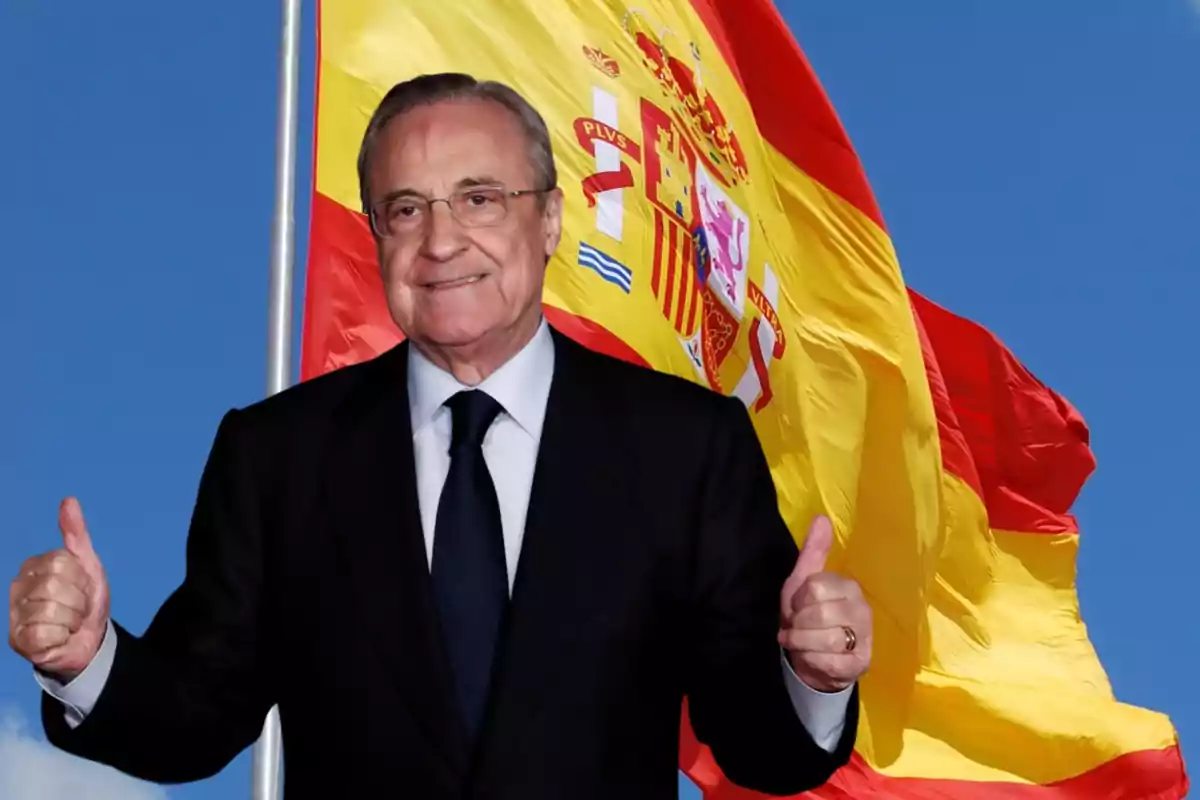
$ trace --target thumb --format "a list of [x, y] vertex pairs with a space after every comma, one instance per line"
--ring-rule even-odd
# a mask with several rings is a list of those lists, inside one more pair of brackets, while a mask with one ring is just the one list
[[826, 515], [817, 515], [810, 524], [807, 535], [798, 557], [795, 567], [785, 583], [781, 601], [781, 611], [786, 619], [793, 611], [792, 604], [794, 596], [809, 578], [825, 569], [826, 562], [832, 548], [834, 533], [831, 520]]
[[824, 571], [826, 563], [832, 547], [834, 536], [832, 521], [826, 515], [818, 515], [813, 520], [809, 528], [806, 539], [801, 549], [793, 575], [800, 577], [802, 582], [815, 574]]
[[64, 546], [81, 564], [91, 577], [96, 578], [100, 565], [99, 559], [94, 550], [79, 502], [73, 497], [68, 497], [60, 505], [58, 518], [59, 528], [62, 535]]

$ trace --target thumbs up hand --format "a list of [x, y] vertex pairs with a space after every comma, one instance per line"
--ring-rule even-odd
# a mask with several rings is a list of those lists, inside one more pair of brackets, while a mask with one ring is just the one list
[[818, 516], [813, 521], [792, 573], [785, 582], [781, 595], [781, 628], [778, 641], [788, 652], [792, 667], [798, 677], [811, 688], [819, 691], [836, 692], [851, 686], [869, 668], [872, 643], [872, 613], [857, 582], [823, 570], [834, 540], [832, 523], [827, 517]]
[[27, 559], [10, 587], [9, 644], [16, 652], [42, 671], [63, 682], [69, 682], [84, 670], [98, 652], [106, 631], [109, 615], [109, 589], [103, 568], [95, 552], [78, 501], [69, 497], [59, 508], [59, 525], [64, 547]]

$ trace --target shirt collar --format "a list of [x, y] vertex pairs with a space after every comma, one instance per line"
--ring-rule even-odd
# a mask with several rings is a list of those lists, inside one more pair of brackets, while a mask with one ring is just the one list
[[462, 384], [452, 375], [434, 364], [414, 347], [409, 345], [407, 378], [412, 428], [414, 435], [431, 422], [438, 411], [450, 397], [460, 391], [476, 388], [484, 391], [501, 404], [505, 412], [535, 440], [539, 441], [554, 368], [554, 345], [547, 322], [543, 318], [535, 335], [519, 352], [475, 387]]

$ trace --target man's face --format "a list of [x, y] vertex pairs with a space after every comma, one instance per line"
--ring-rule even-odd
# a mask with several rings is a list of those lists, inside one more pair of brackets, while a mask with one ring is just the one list
[[[379, 256], [389, 309], [399, 328], [414, 342], [438, 348], [502, 347], [505, 338], [531, 334], [539, 315], [546, 261], [557, 247], [561, 233], [561, 192], [498, 198], [502, 192], [538, 189], [529, 155], [529, 144], [516, 117], [497, 102], [459, 99], [416, 108], [391, 121], [381, 133], [368, 170], [368, 184], [381, 230], [391, 219], [400, 232], [378, 241]], [[487, 216], [490, 224], [471, 226], [456, 218], [446, 202], [426, 203], [431, 198], [448, 198], [458, 192], [460, 217]], [[499, 201], [508, 207], [497, 222], [478, 210]]]

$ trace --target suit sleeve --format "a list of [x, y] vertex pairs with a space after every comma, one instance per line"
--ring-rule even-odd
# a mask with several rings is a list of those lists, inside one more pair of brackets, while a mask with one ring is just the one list
[[260, 505], [261, 483], [250, 462], [255, 450], [244, 438], [241, 412], [231, 411], [222, 420], [202, 475], [187, 540], [186, 574], [180, 586], [170, 595], [141, 637], [114, 623], [117, 640], [111, 669], [94, 706], [77, 727], [68, 725], [61, 702], [43, 693], [41, 718], [49, 741], [66, 752], [107, 765], [140, 779], [161, 783], [191, 782], [216, 774], [259, 735], [266, 714], [274, 702], [268, 685], [268, 630], [264, 623], [264, 525]]
[[693, 729], [699, 741], [708, 745], [726, 777], [742, 787], [774, 795], [792, 795], [820, 786], [849, 759], [855, 742], [858, 718], [858, 687], [851, 692], [840, 737], [831, 752], [819, 746], [801, 722], [788, 691], [777, 642], [780, 591], [798, 556], [798, 549], [779, 512], [772, 476], [745, 407], [736, 399], [723, 399], [722, 412], [714, 424], [705, 466], [699, 514], [695, 580], [697, 615], [688, 706]]

